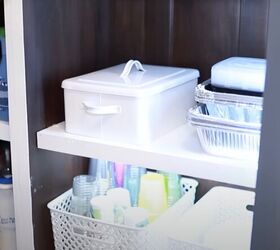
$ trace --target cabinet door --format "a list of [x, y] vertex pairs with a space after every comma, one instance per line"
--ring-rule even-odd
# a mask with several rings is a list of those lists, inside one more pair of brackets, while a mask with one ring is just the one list
[[279, 156], [280, 148], [280, 116], [279, 101], [280, 87], [279, 80], [280, 56], [280, 51], [279, 47], [280, 41], [280, 31], [279, 27], [280, 19], [280, 0], [270, 0], [270, 7], [269, 31], [268, 38], [268, 52], [267, 54], [268, 64], [264, 104], [264, 109], [262, 133], [258, 175], [256, 193], [256, 200], [254, 222], [253, 235], [251, 249], [280, 249], [280, 201], [279, 197], [280, 187], [280, 160]]

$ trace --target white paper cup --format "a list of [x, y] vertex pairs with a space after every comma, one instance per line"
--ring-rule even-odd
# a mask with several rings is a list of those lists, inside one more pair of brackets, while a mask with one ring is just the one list
[[114, 219], [115, 223], [122, 224], [124, 224], [124, 212], [127, 208], [131, 207], [130, 199], [130, 195], [128, 190], [124, 188], [116, 188], [108, 190], [107, 195], [109, 199], [113, 202], [114, 206]]
[[114, 223], [114, 204], [110, 198], [106, 196], [100, 195], [102, 196], [97, 196], [92, 198], [90, 202], [92, 210], [92, 214], [93, 218], [101, 220], [108, 223]]
[[144, 227], [148, 225], [149, 217], [149, 213], [146, 209], [134, 207], [133, 207], [126, 209], [124, 213], [124, 223], [126, 226], [137, 227]]
[[121, 206], [125, 208], [131, 207], [130, 199], [130, 195], [128, 190], [124, 188], [116, 188], [108, 190], [107, 195], [114, 203], [115, 206]]

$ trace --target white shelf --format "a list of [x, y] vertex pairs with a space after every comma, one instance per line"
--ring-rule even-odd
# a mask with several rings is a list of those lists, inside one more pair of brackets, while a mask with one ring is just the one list
[[37, 133], [38, 143], [39, 148], [68, 154], [92, 158], [105, 159], [112, 161], [120, 162], [142, 166], [154, 169], [163, 170], [198, 178], [213, 180], [248, 187], [255, 187], [258, 162], [231, 159], [212, 156], [203, 152], [194, 129], [188, 125], [184, 125], [175, 130], [148, 146], [141, 146], [124, 144], [70, 134], [65, 132], [64, 123], [60, 123], [43, 130]]
[[9, 123], [4, 121], [0, 121], [0, 140], [9, 141], [10, 141], [10, 134]]

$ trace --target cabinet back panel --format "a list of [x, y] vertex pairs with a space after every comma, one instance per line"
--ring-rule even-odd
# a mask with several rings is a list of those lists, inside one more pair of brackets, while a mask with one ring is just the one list
[[201, 69], [200, 70], [202, 80], [209, 78], [209, 70], [214, 63], [227, 57], [238, 55], [238, 41], [239, 33], [240, 11], [240, 2], [235, 0], [226, 0], [228, 1], [215, 0], [205, 1], [201, 0], [189, 1], [177, 0], [175, 2], [174, 25], [174, 44], [173, 48], [174, 52], [173, 60], [175, 64], [182, 66], [189, 66]]
[[54, 249], [51, 227], [50, 215], [46, 205], [52, 199], [71, 187], [73, 176], [86, 172], [87, 160], [82, 158], [39, 150], [36, 145], [36, 132], [41, 129], [64, 119], [63, 91], [61, 88], [61, 83], [63, 79], [90, 71], [95, 69], [96, 61], [98, 58], [96, 55], [96, 32], [94, 29], [97, 17], [95, 13], [96, 5], [96, 1], [92, 0], [87, 0], [80, 1], [74, 0], [36, 1], [28, 0], [24, 2], [25, 43], [26, 63], [28, 118], [30, 153], [30, 162], [32, 186], [32, 199], [35, 248], [41, 250]]
[[267, 35], [268, 16], [269, 4], [269, 0], [242, 0], [241, 11], [241, 15], [239, 43], [239, 54], [244, 56], [263, 57], [265, 53], [266, 49]]
[[[37, 149], [36, 138], [36, 132], [51, 125], [64, 120], [64, 110], [63, 91], [60, 86], [63, 79], [126, 61], [133, 58], [141, 60], [145, 63], [192, 67], [200, 69], [201, 73], [201, 81], [209, 78], [211, 65], [217, 61], [230, 56], [240, 55], [265, 57], [268, 5], [269, 0], [114, 0], [46, 0], [42, 1], [34, 0], [24, 0], [24, 19], [27, 89], [31, 176], [32, 180], [33, 219], [36, 249], [45, 250], [53, 249], [53, 242], [49, 212], [46, 205], [49, 201], [70, 187], [73, 176], [86, 172], [87, 160], [77, 157], [55, 153]], [[206, 181], [201, 181], [201, 195], [217, 183]]]

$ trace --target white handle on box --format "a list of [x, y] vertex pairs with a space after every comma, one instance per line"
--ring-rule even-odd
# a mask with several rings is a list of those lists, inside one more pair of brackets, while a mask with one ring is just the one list
[[99, 106], [93, 105], [88, 102], [83, 102], [84, 108], [85, 106], [85, 110], [88, 114], [95, 115], [111, 115], [120, 114], [121, 112], [121, 106], [117, 105]]
[[145, 70], [142, 65], [138, 60], [131, 60], [127, 62], [121, 75], [121, 77], [123, 77], [124, 78], [129, 76], [127, 75], [129, 75], [131, 71], [133, 66], [135, 65], [137, 70], [140, 71], [145, 71]]

